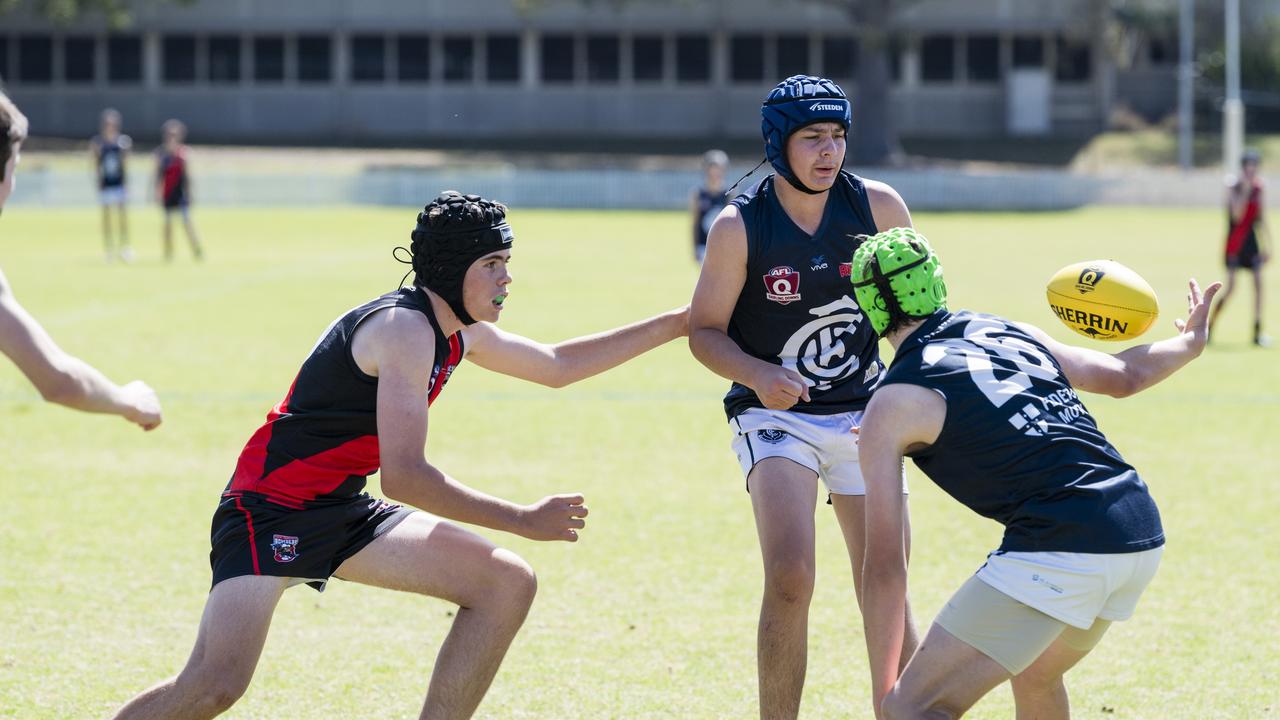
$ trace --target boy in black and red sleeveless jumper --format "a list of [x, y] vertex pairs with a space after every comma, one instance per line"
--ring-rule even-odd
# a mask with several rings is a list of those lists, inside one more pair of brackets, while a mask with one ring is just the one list
[[1256, 150], [1247, 150], [1242, 157], [1240, 176], [1228, 191], [1227, 203], [1228, 213], [1228, 232], [1225, 246], [1224, 259], [1228, 271], [1225, 287], [1210, 319], [1210, 330], [1215, 326], [1218, 317], [1234, 290], [1236, 271], [1243, 268], [1252, 272], [1254, 284], [1254, 309], [1253, 344], [1262, 347], [1270, 346], [1270, 339], [1262, 333], [1263, 267], [1269, 258], [1268, 233], [1263, 221], [1263, 184], [1258, 172], [1261, 156]]
[[190, 215], [191, 193], [189, 170], [189, 151], [184, 142], [186, 135], [186, 124], [171, 118], [162, 125], [162, 144], [156, 151], [157, 170], [155, 179], [157, 199], [163, 208], [164, 216], [162, 235], [164, 260], [169, 263], [173, 260], [172, 219], [175, 213], [181, 215], [185, 232], [195, 260], [203, 260], [203, 251]]
[[[576, 541], [588, 511], [579, 493], [552, 495], [525, 506], [471, 489], [425, 459], [429, 409], [463, 358], [496, 372], [555, 387], [593, 376], [687, 333], [687, 310], [683, 308], [602, 333], [548, 346], [495, 328], [509, 293], [512, 233], [502, 204], [447, 191], [419, 213], [410, 248], [415, 283], [367, 302], [338, 318], [323, 333], [286, 394], [246, 444], [212, 520], [212, 586], [191, 659], [180, 674], [144, 692], [120, 711], [119, 718], [214, 717], [240, 698], [252, 677], [277, 602], [287, 587], [305, 583], [322, 590], [330, 577], [444, 598], [461, 606], [437, 658], [421, 717], [468, 718], [478, 706], [532, 602], [536, 584], [532, 569], [520, 557], [446, 518], [542, 540]], [[364, 493], [366, 478], [380, 469], [382, 492], [398, 505]]]

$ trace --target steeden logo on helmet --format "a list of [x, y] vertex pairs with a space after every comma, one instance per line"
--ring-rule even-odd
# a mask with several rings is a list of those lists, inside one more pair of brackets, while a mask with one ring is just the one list
[[830, 111], [840, 112], [844, 110], [844, 105], [838, 104], [823, 103], [819, 102], [820, 103], [815, 103], [809, 107], [809, 112]]

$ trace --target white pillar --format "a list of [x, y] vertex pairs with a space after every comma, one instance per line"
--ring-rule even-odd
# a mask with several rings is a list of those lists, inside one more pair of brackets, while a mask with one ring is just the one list
[[1231, 176], [1239, 172], [1239, 164], [1243, 149], [1244, 123], [1244, 108], [1240, 96], [1239, 45], [1239, 0], [1225, 0], [1226, 49], [1226, 98], [1223, 105], [1223, 155], [1224, 171]]

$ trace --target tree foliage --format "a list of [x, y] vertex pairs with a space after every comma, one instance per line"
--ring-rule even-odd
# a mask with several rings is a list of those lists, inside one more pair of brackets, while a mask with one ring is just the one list
[[[109, 27], [116, 29], [127, 27], [132, 23], [132, 6], [138, 3], [127, 0], [26, 0], [0, 0], [0, 17], [25, 5], [33, 8], [35, 12], [56, 24], [65, 25], [87, 16], [99, 16], [105, 19]], [[155, 4], [169, 3], [183, 5], [191, 5], [196, 0], [147, 0]]]

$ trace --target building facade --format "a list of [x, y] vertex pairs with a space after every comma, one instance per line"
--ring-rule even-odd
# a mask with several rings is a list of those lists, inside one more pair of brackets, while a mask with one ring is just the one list
[[[92, 17], [58, 28], [25, 7], [0, 18], [0, 78], [42, 134], [79, 137], [94, 131], [100, 109], [113, 106], [125, 114], [130, 132], [143, 135], [169, 117], [181, 118], [202, 141], [317, 143], [476, 140], [642, 140], [758, 137], [758, 103], [780, 78], [801, 72], [835, 77], [855, 98], [858, 31], [847, 12], [823, 3], [794, 0], [723, 0], [603, 3], [551, 0], [522, 13], [508, 0], [200, 0], [188, 6], [135, 2], [132, 28], [114, 32]], [[1085, 134], [1103, 127], [1115, 99], [1115, 75], [1101, 47], [1097, 0], [917, 0], [902, 2], [891, 21], [892, 117], [903, 136], [947, 138]]]

